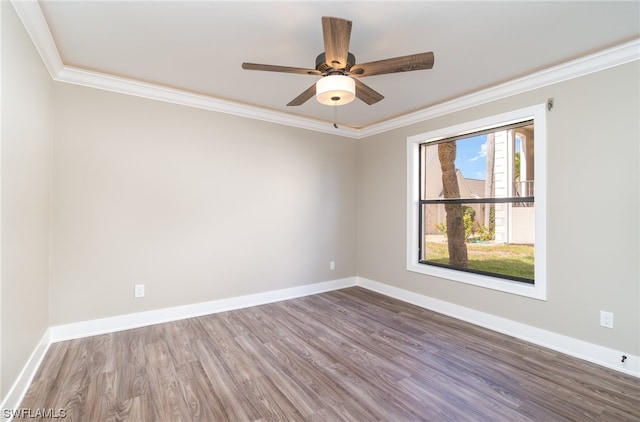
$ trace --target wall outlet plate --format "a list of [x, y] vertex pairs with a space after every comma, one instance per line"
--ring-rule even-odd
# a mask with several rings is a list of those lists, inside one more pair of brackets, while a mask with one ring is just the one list
[[611, 328], [613, 328], [613, 321], [614, 317], [613, 313], [605, 311], [600, 311], [600, 325], [604, 327]]
[[134, 287], [134, 296], [135, 298], [139, 298], [144, 297], [145, 293], [145, 288], [144, 284], [136, 284]]

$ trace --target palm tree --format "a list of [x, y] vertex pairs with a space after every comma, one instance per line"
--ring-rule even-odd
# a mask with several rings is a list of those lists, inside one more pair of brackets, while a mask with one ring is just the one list
[[[465, 232], [463, 218], [463, 204], [445, 204], [447, 234], [449, 257], [449, 264], [453, 266], [464, 268], [468, 268], [468, 258], [465, 237]], [[443, 192], [445, 198], [460, 198], [460, 194], [455, 166], [456, 150], [456, 141], [451, 141], [438, 144], [438, 155], [442, 172]]]

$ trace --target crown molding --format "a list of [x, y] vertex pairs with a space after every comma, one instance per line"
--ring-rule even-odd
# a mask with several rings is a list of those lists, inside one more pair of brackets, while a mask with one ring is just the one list
[[351, 138], [360, 139], [501, 99], [634, 61], [640, 60], [640, 40], [635, 40], [504, 83], [408, 114], [360, 128], [341, 126], [337, 128], [328, 122], [290, 114], [157, 85], [67, 66], [62, 61], [48, 26], [37, 1], [11, 0], [12, 4], [48, 70], [53, 80], [197, 108], [258, 120]]
[[351, 138], [358, 138], [358, 130], [347, 126], [334, 127], [332, 123], [230, 101], [158, 85], [68, 66], [63, 63], [52, 35], [38, 2], [31, 0], [11, 0], [12, 5], [41, 57], [53, 80], [78, 85], [125, 94], [233, 115], [258, 120]]
[[473, 93], [430, 107], [408, 114], [363, 128], [359, 132], [359, 137], [363, 138], [424, 121], [519, 94], [589, 74], [634, 61], [640, 60], [640, 40], [634, 40], [606, 50], [539, 71], [523, 77]]
[[54, 80], [73, 84], [155, 100], [238, 116], [273, 123], [345, 137], [357, 138], [358, 130], [349, 127], [341, 126], [335, 128], [332, 123], [327, 122], [248, 105], [167, 87], [82, 69], [66, 66], [53, 77]]
[[25, 1], [11, 0], [13, 7], [41, 57], [52, 78], [55, 78], [58, 73], [64, 69], [64, 65], [62, 61], [48, 26], [41, 9], [37, 1]]

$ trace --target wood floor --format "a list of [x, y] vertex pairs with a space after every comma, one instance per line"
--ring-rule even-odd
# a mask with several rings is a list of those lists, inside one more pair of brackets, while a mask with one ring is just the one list
[[635, 378], [447, 317], [357, 287], [250, 308], [83, 339], [53, 343], [22, 404], [23, 409], [63, 409], [67, 421], [376, 421], [640, 421], [640, 379]]

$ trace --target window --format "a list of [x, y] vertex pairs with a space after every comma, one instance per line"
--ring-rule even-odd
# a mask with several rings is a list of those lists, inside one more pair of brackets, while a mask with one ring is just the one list
[[408, 180], [407, 269], [413, 271], [535, 298], [546, 299], [545, 216], [545, 105], [541, 105], [408, 138]]

